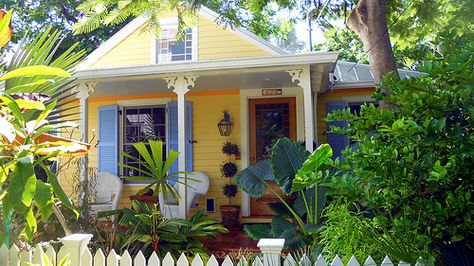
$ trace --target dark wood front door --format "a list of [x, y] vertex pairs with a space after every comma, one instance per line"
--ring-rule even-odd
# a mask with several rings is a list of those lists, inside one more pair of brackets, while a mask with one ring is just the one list
[[[269, 158], [273, 144], [280, 138], [285, 137], [296, 139], [296, 99], [293, 97], [277, 98], [253, 99], [249, 99], [249, 123], [250, 135], [249, 142], [250, 146], [249, 152], [250, 164], [254, 164], [261, 160]], [[278, 202], [278, 198], [268, 189], [263, 197], [258, 199], [252, 198], [250, 202], [250, 215], [254, 217], [263, 216], [261, 217], [269, 216], [273, 214], [267, 204], [271, 202]], [[270, 182], [279, 192], [280, 190], [274, 182]]]

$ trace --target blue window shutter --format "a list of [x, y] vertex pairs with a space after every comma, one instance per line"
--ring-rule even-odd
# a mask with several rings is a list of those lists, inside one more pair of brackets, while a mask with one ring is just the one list
[[[168, 130], [167, 151], [172, 150], [179, 151], [178, 142], [178, 117], [177, 102], [170, 102], [167, 104], [168, 120]], [[193, 159], [192, 136], [192, 102], [186, 102], [186, 171], [189, 172], [193, 171]], [[171, 166], [170, 172], [177, 172], [179, 168], [178, 167], [178, 160]]]
[[[330, 130], [331, 124], [332, 126], [341, 127], [345, 127], [346, 125], [346, 121], [334, 121], [328, 123], [328, 143], [332, 147], [333, 151], [333, 158], [335, 158], [341, 155], [341, 151], [347, 147], [348, 143], [348, 139], [346, 136], [339, 134], [329, 132]], [[328, 114], [333, 111], [335, 110], [339, 110], [344, 109], [347, 107], [345, 101], [336, 101], [334, 102], [328, 102], [326, 105], [326, 110]]]
[[118, 147], [119, 143], [118, 136], [118, 125], [119, 107], [116, 105], [112, 106], [99, 106], [99, 133], [98, 156], [98, 167], [99, 172], [108, 172], [118, 176]]

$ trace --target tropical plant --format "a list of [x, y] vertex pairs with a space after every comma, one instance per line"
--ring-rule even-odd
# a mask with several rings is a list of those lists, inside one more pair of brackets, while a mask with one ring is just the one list
[[[27, 241], [31, 241], [36, 230], [38, 220], [46, 221], [54, 211], [60, 221], [65, 221], [53, 200], [56, 196], [63, 205], [73, 210], [74, 208], [60, 186], [56, 175], [48, 166], [48, 162], [59, 160], [58, 156], [74, 154], [78, 155], [87, 153], [87, 147], [76, 142], [46, 134], [76, 127], [73, 123], [56, 121], [59, 116], [57, 100], [63, 100], [69, 97], [59, 97], [64, 91], [65, 84], [71, 86], [72, 75], [69, 71], [83, 54], [73, 52], [74, 47], [54, 60], [51, 59], [55, 53], [55, 47], [60, 33], [51, 34], [47, 30], [27, 45], [20, 43], [12, 59], [1, 65], [6, 70], [0, 78], [4, 89], [0, 97], [0, 163], [1, 167], [0, 176], [0, 202], [3, 218], [0, 228], [0, 237], [4, 238], [9, 233], [8, 226], [10, 217], [18, 217], [19, 223], [15, 226], [20, 228], [19, 233], [24, 235]], [[0, 32], [0, 44], [3, 47], [13, 35], [10, 27], [11, 12], [5, 13], [1, 11]], [[35, 167], [43, 169], [46, 176], [46, 180], [41, 180], [36, 176]], [[12, 235], [13, 242], [23, 248], [25, 243], [20, 242], [17, 235]], [[62, 223], [65, 231], [68, 232], [68, 226]], [[53, 94], [54, 99], [44, 93]]]
[[[445, 50], [450, 51], [441, 58], [432, 57], [420, 70], [429, 74], [420, 77], [401, 80], [386, 78], [382, 85], [393, 91], [390, 95], [382, 94], [379, 88], [374, 98], [385, 102], [393, 107], [384, 109], [369, 105], [363, 105], [359, 114], [352, 113], [348, 110], [340, 110], [328, 115], [328, 121], [344, 120], [348, 122], [345, 128], [332, 127], [332, 131], [346, 135], [357, 142], [357, 148], [348, 147], [337, 161], [337, 172], [328, 184], [332, 207], [344, 205], [353, 216], [359, 209], [363, 214], [358, 217], [361, 222], [370, 226], [368, 232], [375, 232], [375, 237], [370, 237], [371, 244], [380, 246], [380, 253], [387, 253], [393, 258], [415, 263], [419, 256], [437, 258], [437, 264], [444, 263], [462, 265], [463, 261], [472, 261], [474, 207], [473, 199], [474, 183], [474, 100], [472, 67], [474, 63], [474, 44], [471, 32], [461, 37], [451, 34], [443, 35], [447, 40]], [[399, 243], [411, 243], [402, 246], [403, 250], [393, 250], [393, 246], [380, 243], [376, 240], [395, 240]], [[344, 228], [341, 223], [335, 222], [327, 225], [327, 230], [343, 232]], [[329, 252], [339, 252], [328, 245]], [[341, 245], [351, 242], [341, 239]], [[333, 220], [334, 216], [329, 213], [328, 219]]]
[[169, 179], [185, 185], [185, 183], [181, 181], [180, 173], [169, 173], [170, 168], [177, 159], [179, 154], [180, 153], [174, 150], [169, 150], [167, 156], [166, 161], [163, 157], [163, 142], [159, 140], [149, 140], [147, 144], [143, 142], [134, 143], [133, 146], [137, 151], [140, 157], [135, 157], [124, 151], [122, 152], [122, 156], [140, 164], [143, 168], [138, 168], [134, 166], [122, 163], [118, 163], [119, 166], [129, 169], [140, 174], [137, 176], [123, 176], [123, 178], [130, 180], [137, 180], [141, 181], [145, 180], [150, 181], [150, 184], [139, 190], [139, 194], [145, 194], [149, 189], [153, 188], [154, 192], [153, 196], [157, 196], [161, 191], [166, 198], [170, 194], [173, 198], [177, 198], [177, 189], [169, 183]]
[[[244, 230], [254, 239], [265, 237], [282, 237], [286, 239], [285, 245], [289, 248], [303, 248], [308, 245], [317, 247], [319, 243], [319, 232], [321, 224], [321, 219], [320, 215], [325, 202], [325, 196], [320, 185], [327, 178], [332, 162], [332, 149], [326, 144], [319, 146], [312, 155], [298, 143], [288, 139], [284, 138], [277, 141], [272, 150], [271, 160], [262, 160], [238, 173], [235, 178], [239, 187], [253, 197], [262, 197], [266, 189], [270, 190], [281, 202], [269, 205], [275, 214], [270, 225], [265, 224], [245, 225]], [[283, 193], [292, 197], [289, 201], [282, 197], [267, 181], [276, 181]]]
[[155, 206], [151, 206], [139, 201], [132, 201], [132, 208], [124, 208], [118, 211], [120, 217], [118, 224], [125, 228], [117, 230], [117, 239], [120, 245], [116, 247], [120, 250], [127, 250], [133, 254], [141, 250], [144, 254], [150, 254], [154, 251], [163, 258], [169, 252], [176, 258], [183, 252], [191, 258], [198, 254], [206, 260], [209, 256], [200, 239], [203, 238], [213, 238], [218, 233], [226, 233], [227, 229], [214, 220], [208, 219], [203, 210], [199, 210], [191, 216], [188, 220], [182, 219], [165, 219], [161, 212]]

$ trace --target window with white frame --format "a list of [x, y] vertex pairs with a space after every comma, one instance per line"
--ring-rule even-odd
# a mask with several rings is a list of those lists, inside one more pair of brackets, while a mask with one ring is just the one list
[[[123, 132], [123, 151], [127, 152], [130, 155], [143, 160], [143, 159], [138, 152], [133, 146], [134, 143], [143, 142], [147, 145], [148, 140], [163, 140], [163, 161], [166, 157], [166, 110], [165, 106], [155, 106], [151, 107], [125, 107], [123, 110], [124, 115]], [[137, 169], [144, 170], [142, 165], [135, 161], [127, 157], [123, 157], [123, 163], [127, 165], [135, 167]], [[143, 176], [139, 171], [126, 168], [122, 169], [124, 176]]]
[[157, 40], [156, 45], [156, 63], [164, 63], [180, 61], [189, 61], [194, 59], [196, 55], [193, 55], [193, 48], [196, 44], [193, 38], [193, 30], [190, 28], [186, 29], [182, 36], [178, 36], [178, 30], [177, 26], [175, 27], [171, 27], [163, 28], [161, 32], [161, 37]]

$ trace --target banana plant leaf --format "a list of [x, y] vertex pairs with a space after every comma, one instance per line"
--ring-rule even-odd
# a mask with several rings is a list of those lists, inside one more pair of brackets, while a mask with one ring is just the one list
[[265, 191], [266, 187], [264, 181], [272, 181], [275, 179], [273, 173], [272, 166], [270, 160], [261, 160], [255, 164], [248, 167], [235, 175], [234, 177], [238, 186], [252, 197], [262, 197]]

